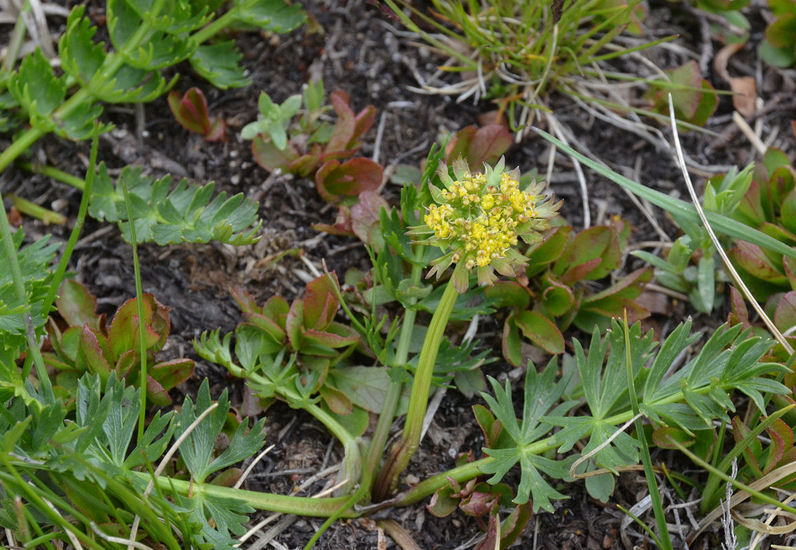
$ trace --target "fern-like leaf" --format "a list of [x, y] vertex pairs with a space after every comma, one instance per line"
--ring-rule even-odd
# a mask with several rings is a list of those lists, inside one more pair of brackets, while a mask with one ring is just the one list
[[130, 241], [130, 228], [122, 190], [122, 181], [126, 184], [130, 196], [138, 243], [152, 241], [160, 245], [184, 242], [203, 243], [214, 240], [235, 245], [250, 244], [259, 240], [256, 236], [262, 222], [257, 220], [257, 204], [238, 194], [229, 198], [222, 192], [213, 197], [214, 184], [199, 185], [191, 184], [184, 179], [172, 188], [170, 175], [157, 179], [143, 174], [140, 168], [125, 167], [116, 183], [112, 182], [105, 166], [101, 164], [89, 210], [90, 214], [97, 219], [119, 223], [125, 240]]

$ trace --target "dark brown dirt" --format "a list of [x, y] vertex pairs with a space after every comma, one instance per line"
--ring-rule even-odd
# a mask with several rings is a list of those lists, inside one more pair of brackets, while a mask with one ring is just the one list
[[[241, 317], [228, 292], [232, 286], [242, 286], [260, 300], [279, 293], [289, 299], [298, 295], [306, 282], [306, 268], [296, 254], [279, 255], [292, 250], [319, 266], [323, 260], [340, 274], [350, 267], [369, 268], [366, 254], [350, 239], [318, 234], [311, 225], [334, 220], [334, 211], [320, 200], [311, 182], [285, 177], [273, 178], [253, 162], [248, 143], [238, 139], [239, 128], [257, 117], [257, 95], [262, 89], [281, 102], [313, 77], [323, 76], [327, 92], [339, 88], [349, 93], [355, 111], [371, 103], [378, 109], [376, 124], [366, 137], [361, 155], [372, 156], [377, 126], [385, 119], [378, 154], [382, 164], [420, 163], [440, 131], [453, 132], [474, 122], [490, 105], [459, 104], [447, 97], [415, 95], [405, 88], [417, 84], [411, 73], [432, 74], [441, 60], [416, 48], [389, 31], [398, 25], [371, 2], [305, 1], [311, 22], [288, 36], [238, 35], [253, 82], [251, 88], [217, 91], [183, 67], [178, 89], [200, 86], [208, 97], [211, 113], [228, 120], [230, 139], [224, 143], [207, 143], [183, 130], [173, 119], [164, 98], [144, 106], [139, 115], [127, 108], [109, 108], [106, 115], [118, 128], [101, 141], [100, 158], [113, 168], [135, 163], [158, 175], [168, 172], [199, 181], [215, 181], [227, 193], [242, 192], [260, 202], [265, 236], [257, 245], [235, 249], [217, 245], [197, 246], [141, 247], [144, 289], [172, 308], [172, 353], [192, 355], [190, 341], [203, 330], [232, 330]], [[557, 503], [555, 514], [541, 513], [532, 518], [516, 547], [554, 549], [624, 549], [619, 527], [624, 515], [615, 505], [629, 508], [646, 493], [642, 474], [624, 473], [611, 503], [603, 504], [588, 497], [579, 482], [558, 487], [571, 498]], [[287, 494], [321, 468], [339, 462], [341, 454], [328, 435], [311, 417], [278, 404], [268, 410], [268, 442], [276, 445], [248, 481], [249, 488]], [[561, 120], [572, 127], [594, 154], [610, 165], [640, 178], [643, 183], [676, 195], [687, 194], [671, 156], [632, 136], [598, 121], [589, 121], [558, 99]], [[131, 252], [114, 228], [88, 221], [71, 268], [98, 297], [104, 311], [109, 312], [134, 293]], [[450, 390], [434, 420], [431, 432], [407, 471], [418, 480], [453, 466], [456, 453], [471, 450], [479, 457], [483, 439], [469, 412], [473, 402]], [[474, 520], [459, 513], [437, 520], [420, 505], [380, 514], [398, 521], [423, 549], [467, 548], [480, 531]], [[719, 137], [691, 134], [683, 142], [694, 159], [705, 165], [742, 164], [751, 160], [749, 145], [729, 121], [731, 106], [726, 96], [710, 127]], [[619, 213], [634, 225], [633, 242], [657, 238], [654, 231], [621, 189], [587, 172], [592, 218], [600, 221]], [[79, 194], [66, 186], [13, 170], [4, 175], [3, 192], [14, 191], [49, 207], [55, 203], [71, 219], [77, 211]], [[372, 521], [343, 521], [331, 527], [316, 548], [377, 548], [379, 535]], [[33, 148], [33, 157], [75, 174], [83, 173], [89, 146], [48, 138]], [[654, 3], [650, 15], [656, 35], [679, 31], [694, 52], [701, 48], [693, 21], [676, 9]], [[508, 163], [544, 172], [547, 144], [531, 137], [508, 153]], [[556, 195], [567, 199], [562, 214], [576, 227], [582, 226], [583, 216], [576, 179], [560, 176], [552, 186]], [[322, 522], [299, 519], [275, 537], [284, 548], [302, 547]], [[775, 107], [761, 118], [766, 128], [781, 127], [778, 145], [794, 152], [794, 143], [784, 124], [796, 115], [792, 103], [789, 110]], [[199, 360], [196, 377], [209, 377], [216, 392], [231, 384], [241, 408], [244, 390], [217, 368]], [[67, 228], [46, 228], [31, 219], [24, 224], [31, 238], [51, 231], [58, 240], [68, 237]], [[788, 76], [767, 73], [771, 97], [788, 93]], [[683, 58], [666, 52], [660, 62], [671, 67]], [[571, 172], [570, 160], [560, 156], [556, 171]], [[397, 187], [388, 185], [383, 195], [394, 203]], [[500, 362], [489, 369], [497, 377], [509, 369]], [[496, 335], [498, 324], [485, 322], [481, 329]], [[307, 495], [322, 489], [323, 480], [304, 489]], [[673, 224], [663, 221], [668, 234], [676, 235]], [[651, 545], [631, 537], [632, 543], [644, 548]], [[706, 540], [700, 548], [716, 548]], [[485, 341], [499, 347], [494, 337]], [[192, 382], [181, 389], [191, 392]]]

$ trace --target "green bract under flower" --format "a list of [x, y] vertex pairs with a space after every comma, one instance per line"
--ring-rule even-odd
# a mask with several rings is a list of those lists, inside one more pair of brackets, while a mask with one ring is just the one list
[[520, 188], [518, 170], [505, 171], [503, 158], [494, 168], [484, 164], [486, 173], [471, 173], [465, 162], [459, 160], [452, 165], [456, 180], [450, 177], [447, 166], [441, 163], [438, 174], [445, 189], [429, 186], [435, 203], [428, 206], [423, 219], [425, 225], [414, 228], [411, 234], [427, 236], [425, 242], [439, 246], [448, 253], [435, 260], [431, 274], [440, 275], [452, 262], [457, 264], [453, 275], [457, 289], [463, 292], [468, 287], [470, 271], [476, 268], [480, 284], [492, 284], [496, 279], [493, 269], [506, 276], [519, 276], [528, 260], [514, 248], [520, 239], [528, 243], [538, 241], [541, 231], [547, 228], [559, 205], [551, 203], [543, 194], [544, 186], [539, 183], [533, 183], [525, 189]]

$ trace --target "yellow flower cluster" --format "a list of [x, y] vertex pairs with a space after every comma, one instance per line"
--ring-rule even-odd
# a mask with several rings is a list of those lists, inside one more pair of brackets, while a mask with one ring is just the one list
[[517, 226], [536, 217], [535, 207], [537, 196], [519, 190], [519, 182], [505, 172], [501, 174], [499, 186], [489, 185], [487, 176], [483, 174], [467, 174], [440, 193], [445, 203], [430, 206], [423, 220], [439, 240], [447, 240], [456, 252], [452, 260], [457, 263], [463, 261], [468, 269], [488, 266], [493, 260], [505, 257], [509, 248], [518, 242]]

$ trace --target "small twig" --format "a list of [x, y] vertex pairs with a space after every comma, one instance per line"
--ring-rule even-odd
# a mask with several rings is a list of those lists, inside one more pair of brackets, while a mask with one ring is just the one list
[[574, 462], [572, 464], [569, 470], [569, 476], [573, 479], [580, 479], [585, 477], [589, 477], [593, 474], [590, 472], [583, 474], [577, 474], [576, 471], [577, 467], [607, 446], [617, 437], [638, 419], [642, 416], [642, 413], [638, 413], [619, 428], [606, 440], [586, 454], [581, 456]]
[[[583, 223], [585, 230], [591, 226], [591, 216], [589, 208], [588, 195], [588, 190], [582, 168], [578, 160], [571, 156], [572, 162], [577, 175], [580, 188], [583, 212], [584, 219]], [[546, 113], [549, 124], [552, 131], [565, 145], [570, 145], [556, 118], [550, 113]]]
[[263, 457], [273, 449], [275, 445], [272, 444], [261, 452], [248, 466], [244, 471], [238, 481], [235, 483], [234, 488], [239, 489], [253, 469], [259, 462]]
[[766, 147], [758, 136], [740, 114], [736, 111], [734, 111], [732, 117], [733, 121], [752, 144], [758, 154], [764, 155], [766, 151]]

